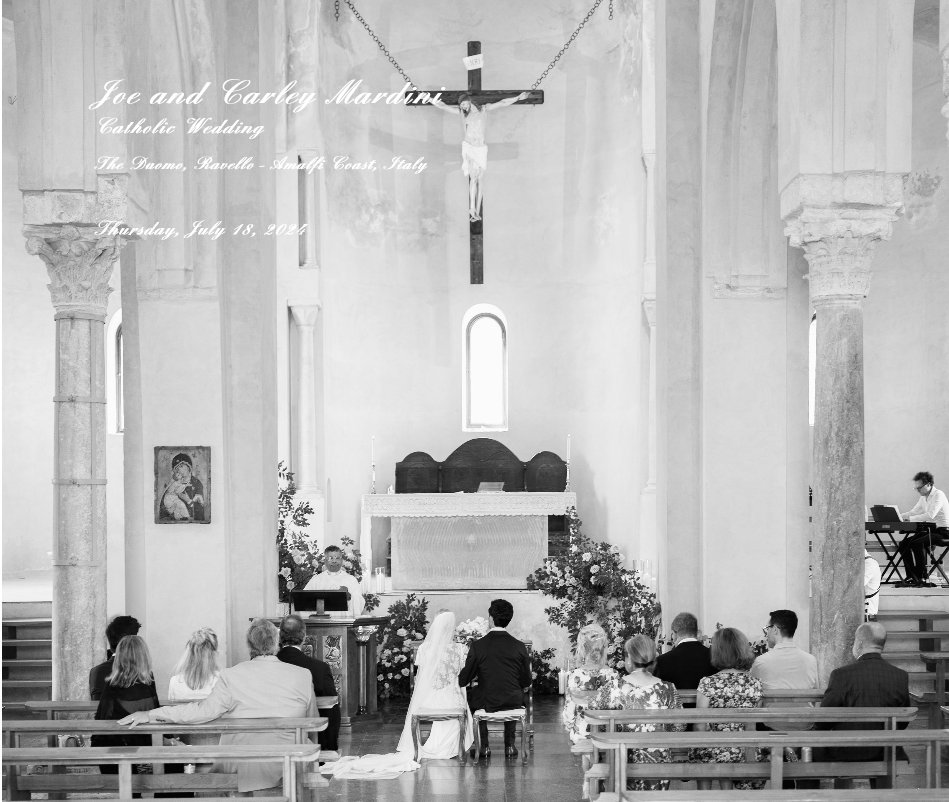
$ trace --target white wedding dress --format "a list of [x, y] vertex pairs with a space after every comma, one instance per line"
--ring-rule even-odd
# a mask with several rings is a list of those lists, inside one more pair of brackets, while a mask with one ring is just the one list
[[[463, 664], [466, 650], [453, 642], [455, 615], [449, 611], [437, 615], [416, 656], [416, 664], [419, 668], [401, 736], [395, 753], [386, 754], [342, 757], [339, 761], [322, 765], [320, 771], [338, 778], [359, 779], [392, 779], [404, 772], [419, 769], [421, 765], [415, 761], [411, 729], [411, 716], [417, 710], [465, 710], [464, 748], [468, 749], [473, 741], [472, 721], [464, 691], [458, 684], [458, 674]], [[459, 733], [457, 721], [433, 722], [429, 736], [420, 746], [419, 759], [448, 759], [458, 755]]]

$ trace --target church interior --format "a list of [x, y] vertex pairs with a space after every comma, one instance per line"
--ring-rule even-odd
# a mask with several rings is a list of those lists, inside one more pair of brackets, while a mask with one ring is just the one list
[[[855, 632], [864, 619], [864, 554], [880, 562], [879, 617], [916, 693], [945, 699], [945, 662], [922, 661], [917, 651], [949, 652], [949, 554], [933, 547], [923, 587], [897, 587], [899, 527], [872, 528], [870, 508], [890, 504], [906, 514], [919, 500], [917, 472], [931, 472], [936, 494], [949, 477], [949, 0], [468, 0], [385, 2], [381, 0], [3, 0], [2, 492], [4, 703], [88, 700], [88, 670], [103, 660], [106, 624], [120, 614], [140, 620], [160, 693], [190, 635], [204, 626], [217, 632], [221, 669], [247, 659], [247, 623], [290, 611], [277, 538], [284, 525], [277, 465], [294, 474], [294, 502], [308, 504], [301, 537], [315, 549], [353, 547], [378, 627], [412, 594], [428, 598], [428, 616], [484, 617], [496, 597], [514, 604], [510, 632], [567, 669], [577, 637], [548, 619], [549, 598], [525, 578], [568, 547], [572, 508], [590, 540], [604, 543], [662, 607], [655, 637], [686, 610], [705, 636], [731, 626], [757, 641], [772, 609], [797, 612], [796, 644], [815, 656], [821, 683], [851, 661]], [[585, 769], [561, 729], [557, 697], [537, 699], [530, 782], [497, 766], [465, 792], [454, 761], [436, 761], [394, 795], [332, 779], [323, 798], [559, 798], [543, 792], [545, 770], [578, 799]], [[344, 749], [387, 752], [395, 746], [344, 713]], [[364, 695], [377, 671], [353, 640]]]

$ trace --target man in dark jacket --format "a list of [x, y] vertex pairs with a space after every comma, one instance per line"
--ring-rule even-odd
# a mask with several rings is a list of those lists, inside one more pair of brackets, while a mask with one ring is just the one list
[[[305, 625], [300, 615], [292, 614], [283, 619], [280, 626], [280, 649], [277, 653], [277, 657], [280, 661], [307, 669], [311, 673], [314, 693], [317, 698], [320, 716], [328, 718], [327, 729], [318, 733], [318, 741], [323, 750], [338, 751], [338, 739], [341, 721], [341, 715], [336, 687], [328, 664], [309, 656], [302, 651], [301, 646], [306, 637]], [[332, 697], [336, 699], [335, 703], [327, 705], [331, 700], [326, 697]]]
[[[836, 669], [831, 673], [821, 707], [910, 707], [908, 673], [884, 660], [882, 654], [886, 639], [886, 631], [882, 624], [875, 622], [866, 622], [857, 627], [852, 652], [857, 661]], [[871, 761], [884, 759], [883, 747], [843, 747], [838, 749], [821, 750], [825, 753], [814, 759], [846, 761]], [[883, 729], [884, 725], [860, 722], [816, 723], [816, 729], [849, 730]], [[889, 788], [889, 780], [871, 778], [871, 785], [876, 788]], [[907, 759], [901, 748], [898, 752], [898, 759]], [[898, 728], [905, 728], [908, 723], [899, 723]]]
[[[716, 671], [711, 662], [710, 649], [698, 641], [698, 624], [695, 616], [687, 612], [681, 612], [673, 620], [671, 630], [675, 643], [674, 649], [657, 657], [653, 673], [658, 679], [672, 683], [679, 690], [696, 689], [700, 680], [704, 677], [714, 675]], [[694, 703], [688, 703], [683, 707], [695, 707]]]
[[[483, 709], [487, 712], [524, 708], [524, 695], [529, 689], [532, 681], [530, 662], [526, 646], [507, 632], [506, 628], [513, 617], [513, 608], [509, 601], [501, 599], [492, 600], [488, 613], [493, 626], [486, 635], [471, 645], [465, 665], [459, 674], [459, 685], [466, 686], [477, 678], [478, 684], [472, 695], [472, 710]], [[504, 722], [505, 757], [516, 757], [518, 753], [515, 743], [516, 722]], [[479, 725], [481, 745], [480, 758], [490, 757], [487, 725], [483, 720]]]
[[114, 618], [108, 625], [106, 629], [106, 637], [108, 645], [106, 661], [97, 665], [90, 670], [89, 676], [90, 698], [94, 701], [99, 701], [102, 695], [105, 686], [105, 682], [112, 670], [114, 652], [119, 641], [127, 635], [138, 635], [140, 628], [140, 622], [132, 616], [122, 615]]

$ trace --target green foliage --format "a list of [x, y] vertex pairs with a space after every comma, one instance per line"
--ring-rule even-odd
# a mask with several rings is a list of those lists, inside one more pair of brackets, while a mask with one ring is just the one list
[[654, 593], [642, 583], [636, 570], [626, 569], [618, 549], [605, 542], [596, 543], [581, 533], [581, 523], [574, 507], [567, 511], [569, 530], [569, 548], [563, 557], [550, 558], [526, 580], [528, 588], [539, 590], [556, 600], [556, 604], [544, 609], [551, 623], [562, 626], [568, 631], [571, 643], [575, 644], [580, 629], [588, 623], [595, 622], [603, 626], [610, 640], [608, 648], [608, 665], [624, 672], [623, 644], [632, 635], [642, 633], [654, 639], [659, 629], [661, 610]]
[[424, 638], [427, 632], [427, 618], [428, 600], [415, 594], [408, 594], [404, 600], [393, 602], [388, 611], [388, 622], [382, 626], [378, 635], [377, 695], [380, 699], [406, 697], [411, 695], [410, 676], [414, 651], [406, 642], [413, 641], [416, 647]]
[[541, 651], [531, 653], [531, 661], [534, 695], [550, 695], [559, 693], [559, 669], [552, 665], [555, 657], [555, 651], [552, 647]]
[[[278, 464], [278, 526], [277, 531], [279, 600], [285, 603], [290, 601], [290, 591], [297, 589], [302, 589], [312, 576], [323, 568], [326, 557], [306, 531], [309, 524], [309, 516], [315, 513], [309, 502], [296, 499], [297, 488], [294, 481], [294, 475], [281, 460]], [[345, 535], [341, 540], [343, 569], [361, 582], [363, 571], [360, 551], [354, 547], [354, 541]], [[379, 597], [373, 594], [364, 594], [364, 614], [378, 607]]]

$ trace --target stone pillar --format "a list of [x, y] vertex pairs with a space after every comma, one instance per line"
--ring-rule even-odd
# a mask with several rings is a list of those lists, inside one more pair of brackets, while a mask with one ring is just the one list
[[47, 266], [56, 324], [56, 346], [54, 502], [52, 637], [53, 645], [53, 700], [80, 700], [88, 698], [88, 670], [98, 662], [101, 641], [106, 625], [106, 489], [104, 328], [110, 277], [122, 243], [117, 237], [97, 238], [94, 227], [52, 226], [26, 226], [27, 252], [39, 256]]
[[[803, 248], [809, 267], [808, 282], [817, 324], [815, 421], [812, 458], [814, 480], [813, 573], [810, 620], [811, 652], [816, 656], [822, 685], [834, 669], [849, 662], [855, 629], [863, 619], [863, 563], [865, 534], [863, 301], [869, 290], [873, 250], [878, 241], [889, 238], [899, 201], [874, 207], [803, 208], [789, 218], [786, 231], [791, 245]], [[899, 198], [900, 176], [888, 176], [880, 182]], [[826, 176], [828, 187], [839, 183]]]
[[[939, 25], [939, 47], [942, 59], [943, 72], [942, 79], [943, 91], [946, 101], [941, 110], [949, 123], [949, 0], [940, 0]], [[947, 140], [949, 140], [949, 129], [947, 129]]]
[[639, 553], [641, 559], [650, 561], [652, 565], [651, 575], [642, 577], [645, 583], [655, 589], [658, 575], [658, 551], [656, 533], [656, 469], [657, 465], [656, 452], [656, 361], [657, 357], [656, 336], [656, 303], [655, 296], [644, 296], [642, 302], [643, 312], [649, 326], [648, 409], [647, 427], [648, 469], [646, 484], [641, 492], [640, 507], [640, 534]]

